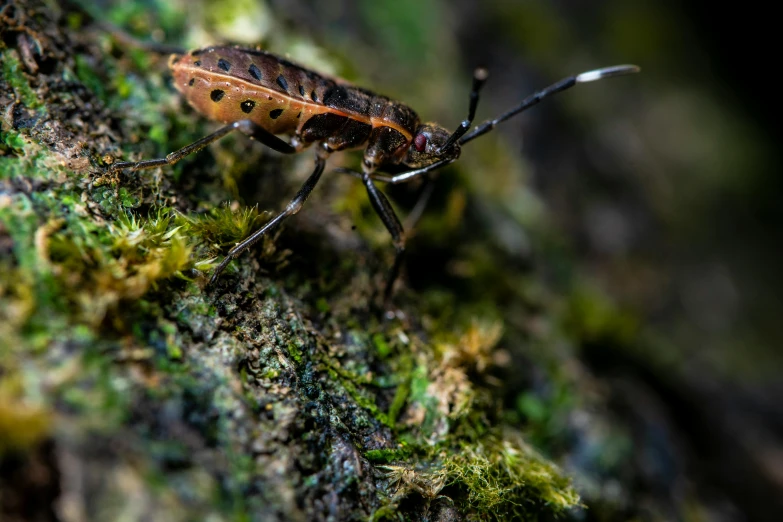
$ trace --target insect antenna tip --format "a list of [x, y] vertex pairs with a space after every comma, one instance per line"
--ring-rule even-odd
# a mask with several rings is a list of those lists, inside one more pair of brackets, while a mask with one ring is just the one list
[[611, 77], [637, 73], [641, 71], [641, 67], [634, 65], [617, 65], [585, 72], [577, 75], [576, 80], [579, 83], [583, 83], [595, 81]]

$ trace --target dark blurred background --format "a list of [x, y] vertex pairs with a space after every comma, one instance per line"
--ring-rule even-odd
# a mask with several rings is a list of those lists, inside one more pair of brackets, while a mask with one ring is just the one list
[[[492, 301], [507, 327], [505, 347], [515, 356], [505, 393], [543, 452], [569, 455], [566, 464], [577, 475], [589, 476], [574, 439], [558, 447], [558, 429], [537, 430], [534, 404], [549, 404], [536, 392], [537, 372], [525, 367], [525, 351], [515, 354], [515, 342], [527, 339], [515, 321], [543, 303], [562, 311], [563, 327], [575, 341], [571, 350], [605, 400], [608, 418], [623, 426], [631, 444], [601, 478], [579, 482], [590, 509], [577, 516], [589, 519], [778, 520], [783, 510], [783, 427], [781, 237], [783, 184], [774, 75], [775, 17], [752, 5], [665, 1], [349, 0], [322, 2], [299, 0], [194, 2], [166, 40], [195, 47], [220, 40], [263, 45], [315, 68], [332, 72], [412, 105], [422, 117], [454, 128], [465, 116], [472, 68], [481, 64], [491, 72], [479, 106], [478, 121], [500, 113], [535, 90], [571, 74], [613, 64], [634, 63], [643, 67], [640, 75], [581, 85], [526, 112], [464, 148], [463, 159], [440, 175], [436, 192], [410, 243], [407, 285], [420, 293], [446, 288], [467, 302]], [[150, 3], [150, 12], [181, 13], [184, 3]], [[390, 191], [404, 212], [416, 198], [406, 189]], [[132, 29], [134, 23], [117, 10], [113, 22]], [[374, 224], [379, 244], [389, 242], [379, 222]], [[545, 281], [543, 291], [530, 281]]]

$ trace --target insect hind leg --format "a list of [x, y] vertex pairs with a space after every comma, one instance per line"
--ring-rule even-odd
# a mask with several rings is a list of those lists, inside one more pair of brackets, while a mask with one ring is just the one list
[[201, 150], [210, 144], [235, 131], [239, 131], [253, 139], [279, 152], [289, 154], [297, 152], [298, 148], [270, 133], [250, 120], [241, 120], [225, 126], [210, 134], [182, 148], [167, 155], [166, 157], [135, 162], [119, 162], [112, 164], [109, 168], [109, 172], [124, 170], [136, 171], [168, 165], [173, 165], [185, 157]]
[[230, 250], [224, 259], [215, 269], [210, 279], [209, 284], [214, 284], [219, 276], [231, 261], [248, 249], [258, 241], [266, 234], [276, 228], [284, 220], [288, 217], [297, 213], [301, 208], [309, 196], [312, 192], [324, 171], [326, 163], [326, 153], [319, 149], [316, 159], [315, 169], [283, 211], [269, 221], [247, 238]]

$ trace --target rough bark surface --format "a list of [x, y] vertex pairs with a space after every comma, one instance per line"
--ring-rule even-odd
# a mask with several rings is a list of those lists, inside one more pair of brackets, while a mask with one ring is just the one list
[[[290, 242], [268, 241], [253, 255], [244, 255], [214, 288], [205, 284], [215, 257], [268, 215], [221, 206], [220, 176], [193, 180], [218, 169], [197, 159], [172, 169], [108, 175], [105, 167], [129, 144], [138, 143], [143, 152], [162, 150], [199, 132], [175, 132], [184, 127], [176, 108], [162, 111], [154, 105], [172, 100], [158, 73], [143, 78], [145, 65], [160, 66], [153, 56], [136, 55], [90, 25], [81, 13], [34, 1], [6, 2], [2, 11], [3, 186], [0, 204], [3, 244], [3, 405], [0, 424], [9, 433], [3, 437], [2, 503], [6, 520], [156, 519], [187, 520], [211, 516], [274, 520], [357, 520], [405, 517], [451, 520], [467, 515], [514, 512], [525, 502], [528, 515], [573, 507], [579, 498], [559, 471], [498, 422], [499, 404], [485, 378], [492, 351], [501, 334], [494, 322], [425, 326], [435, 316], [404, 295], [396, 319], [383, 320], [376, 304], [383, 263], [340, 229], [307, 231], [307, 223]], [[294, 166], [261, 152], [255, 174], [274, 177], [274, 170]], [[148, 146], [158, 126], [165, 127], [175, 139]], [[311, 216], [325, 213], [315, 201], [307, 208]]]
[[[780, 359], [724, 325], [742, 321], [730, 271], [675, 262], [693, 249], [692, 226], [700, 217], [712, 231], [725, 211], [721, 197], [692, 203], [692, 194], [727, 193], [736, 158], [761, 156], [705, 147], [706, 137], [739, 136], [731, 114], [707, 97], [697, 97], [729, 123], [691, 120], [679, 86], [667, 99], [653, 74], [640, 83], [614, 81], [535, 110], [496, 133], [470, 143], [461, 159], [441, 174], [430, 206], [408, 242], [410, 256], [391, 319], [382, 318], [377, 302], [392, 255], [391, 242], [356, 179], [328, 172], [302, 211], [276, 234], [233, 263], [213, 287], [205, 283], [220, 256], [285, 205], [312, 168], [312, 151], [286, 159], [238, 136], [227, 138], [170, 168], [109, 175], [107, 168], [113, 161], [160, 157], [207, 134], [214, 127], [184, 105], [169, 84], [163, 58], [98, 24], [106, 20], [146, 38], [202, 46], [227, 39], [295, 51], [292, 58], [367, 85], [367, 78], [386, 78], [379, 92], [409, 101], [424, 119], [444, 113], [455, 126], [467, 105], [468, 76], [457, 63], [495, 65], [480, 110], [498, 114], [531, 90], [563, 75], [566, 49], [574, 64], [610, 48], [609, 66], [626, 48], [656, 64], [635, 35], [587, 28], [628, 27], [635, 19], [661, 24], [648, 34], [688, 34], [670, 17], [643, 3], [595, 2], [588, 10], [547, 2], [457, 2], [343, 2], [346, 12], [336, 15], [331, 2], [270, 1], [96, 2], [85, 7], [44, 0], [7, 0], [0, 9], [0, 520], [547, 520], [557, 516], [580, 520], [775, 520], [781, 508], [779, 450], [781, 407], [774, 386], [732, 373], [774, 374]], [[760, 298], [746, 315], [779, 324], [775, 307]], [[414, 207], [415, 191], [389, 189], [400, 211]], [[341, 61], [303, 36], [310, 31], [345, 54]], [[529, 62], [556, 63], [533, 84]], [[679, 132], [660, 132], [662, 119], [674, 114]], [[711, 170], [701, 185], [687, 177], [704, 164]], [[551, 216], [576, 239], [574, 248], [550, 222]], [[527, 188], [535, 170], [545, 202]], [[520, 136], [529, 137], [528, 159], [519, 155]], [[405, 60], [406, 77], [391, 73], [397, 60]], [[741, 150], [755, 152], [757, 140], [747, 138]], [[678, 243], [660, 229], [683, 231]], [[643, 101], [629, 93], [648, 84]], [[667, 189], [667, 174], [683, 192]]]

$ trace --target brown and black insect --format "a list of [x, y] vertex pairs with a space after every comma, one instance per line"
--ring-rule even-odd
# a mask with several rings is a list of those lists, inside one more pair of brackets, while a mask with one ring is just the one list
[[[451, 163], [459, 157], [462, 145], [490, 131], [497, 125], [552, 95], [581, 83], [638, 72], [639, 68], [632, 65], [621, 65], [594, 70], [566, 78], [522, 100], [517, 106], [469, 131], [475, 115], [480, 90], [488, 77], [485, 69], [477, 69], [474, 74], [467, 117], [453, 133], [434, 123], [422, 123], [416, 113], [406, 105], [383, 96], [316, 73], [269, 52], [230, 46], [215, 46], [171, 55], [169, 62], [175, 86], [195, 109], [209, 118], [228, 124], [215, 132], [163, 158], [133, 162], [118, 162], [111, 166], [111, 170], [136, 170], [169, 165], [234, 131], [239, 131], [281, 153], [297, 153], [314, 143], [318, 143], [314, 170], [285, 209], [231, 250], [213, 272], [210, 283], [214, 282], [229, 263], [288, 217], [298, 212], [323, 174], [327, 157], [334, 151], [365, 148], [361, 172], [339, 169], [362, 179], [372, 205], [393, 238], [396, 254], [387, 282], [384, 295], [387, 302], [399, 272], [405, 246], [403, 227], [386, 197], [376, 186], [375, 181], [395, 184], [410, 181]], [[275, 135], [291, 135], [290, 141], [285, 141]]]

